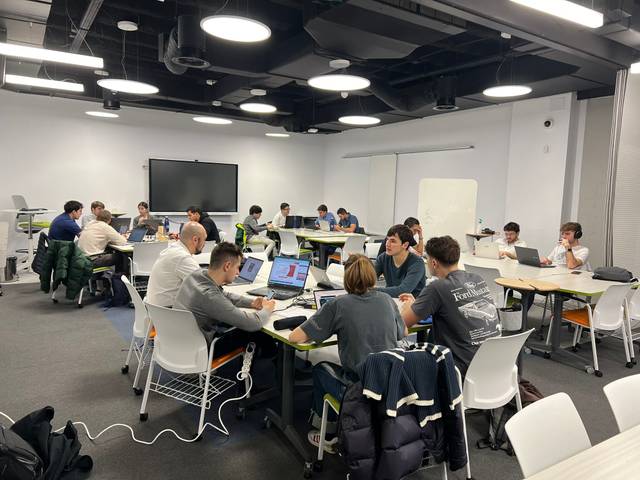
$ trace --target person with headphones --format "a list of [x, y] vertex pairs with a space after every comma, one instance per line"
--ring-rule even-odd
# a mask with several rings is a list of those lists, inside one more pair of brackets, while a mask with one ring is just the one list
[[580, 270], [590, 270], [590, 266], [588, 262], [589, 249], [579, 243], [583, 233], [580, 223], [574, 222], [567, 222], [560, 227], [561, 238], [558, 244], [546, 258], [541, 258], [541, 264], [549, 264], [566, 265], [566, 268]]

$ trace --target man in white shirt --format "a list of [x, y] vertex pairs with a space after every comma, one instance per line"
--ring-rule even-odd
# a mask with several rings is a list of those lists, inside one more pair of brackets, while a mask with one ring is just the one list
[[512, 259], [516, 259], [515, 247], [525, 247], [527, 246], [525, 241], [519, 239], [520, 228], [518, 224], [514, 222], [508, 222], [503, 228], [504, 234], [504, 238], [498, 238], [496, 241], [499, 247], [500, 258], [507, 257]]
[[180, 236], [180, 240], [171, 245], [162, 252], [152, 268], [147, 287], [146, 301], [150, 304], [167, 307], [173, 306], [177, 293], [184, 279], [201, 267], [193, 256], [202, 252], [207, 235], [206, 230], [200, 223], [192, 221], [185, 224], [182, 229]]
[[583, 270], [589, 271], [591, 268], [588, 262], [589, 249], [581, 244], [579, 240], [583, 234], [581, 225], [576, 222], [567, 222], [561, 226], [560, 230], [561, 234], [561, 240], [546, 258], [541, 258], [541, 263], [563, 265], [570, 269]]
[[105, 250], [108, 245], [122, 245], [126, 244], [126, 239], [108, 224], [111, 222], [112, 214], [107, 210], [101, 210], [97, 215], [95, 220], [88, 223], [83, 229], [78, 241], [78, 247], [92, 260], [94, 267], [116, 266], [116, 271], [122, 272], [124, 268], [122, 254], [115, 252], [106, 254]]
[[99, 201], [93, 201], [91, 204], [91, 213], [86, 214], [81, 217], [81, 228], [85, 228], [88, 224], [96, 219], [98, 214], [104, 210], [105, 206], [103, 202]]
[[275, 227], [284, 227], [286, 223], [286, 218], [290, 213], [290, 205], [284, 201], [280, 206], [280, 210], [274, 217], [272, 224]]

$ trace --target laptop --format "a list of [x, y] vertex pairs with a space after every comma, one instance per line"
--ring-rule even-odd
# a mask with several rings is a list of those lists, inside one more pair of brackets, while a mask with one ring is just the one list
[[306, 259], [300, 259], [277, 256], [273, 262], [266, 287], [255, 289], [247, 292], [248, 294], [256, 296], [266, 296], [273, 290], [273, 298], [279, 300], [284, 300], [298, 296], [304, 291], [304, 286], [308, 275], [310, 264], [310, 260]]
[[339, 296], [347, 294], [346, 290], [317, 290], [313, 292], [314, 294], [314, 298], [317, 311], [326, 303], [331, 300]]
[[[145, 221], [143, 225], [147, 227], [149, 234], [155, 234], [157, 231], [159, 226], [163, 223], [163, 219], [149, 219]], [[164, 232], [167, 233], [169, 232]]]
[[310, 271], [314, 279], [319, 287], [326, 290], [339, 289], [343, 287], [331, 281], [326, 272], [327, 271], [314, 266], [310, 266]]
[[311, 217], [313, 216], [305, 217], [307, 216], [303, 217], [303, 224], [304, 228], [310, 229], [314, 229], [315, 227], [315, 222], [317, 218], [318, 217]]
[[147, 228], [143, 226], [144, 227], [138, 227], [132, 230], [128, 237], [127, 242], [128, 244], [143, 242], [145, 237], [147, 233]]
[[117, 218], [112, 218], [110, 224], [118, 233], [122, 234], [126, 233], [129, 229], [131, 218], [123, 217]]
[[540, 263], [540, 257], [538, 251], [534, 248], [530, 248], [515, 246], [516, 254], [518, 262], [521, 264], [532, 266], [540, 268], [552, 268], [556, 265], [545, 265]]
[[326, 220], [319, 220], [319, 229], [322, 231], [329, 232], [330, 230], [330, 222]]
[[303, 223], [303, 217], [301, 216], [294, 216], [290, 215], [286, 217], [285, 222], [285, 228], [301, 228]]
[[253, 283], [259, 272], [263, 264], [263, 260], [253, 257], [248, 257], [244, 262], [244, 264], [238, 276], [230, 285], [244, 285]]
[[476, 244], [475, 253], [476, 257], [494, 259], [500, 259], [499, 250], [499, 245], [494, 242], [480, 242]]

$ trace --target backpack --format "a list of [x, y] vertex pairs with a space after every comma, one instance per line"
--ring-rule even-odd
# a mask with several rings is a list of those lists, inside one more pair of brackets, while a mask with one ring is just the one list
[[612, 266], [613, 267], [600, 267], [595, 269], [594, 273], [592, 278], [600, 280], [615, 281], [619, 282], [628, 283], [635, 280], [632, 273], [624, 268]]
[[16, 433], [0, 424], [0, 480], [36, 480], [42, 477], [44, 468], [42, 460], [31, 446]]
[[103, 279], [109, 281], [110, 285], [110, 295], [103, 306], [106, 308], [117, 307], [127, 305], [132, 301], [125, 285], [121, 278], [122, 273], [105, 272]]

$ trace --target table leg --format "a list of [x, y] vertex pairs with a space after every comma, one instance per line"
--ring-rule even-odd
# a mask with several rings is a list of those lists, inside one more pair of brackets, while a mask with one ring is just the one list
[[327, 267], [327, 257], [328, 259], [327, 250], [327, 246], [324, 244], [318, 244], [319, 254], [319, 268], [324, 269], [328, 268]]
[[28, 248], [27, 271], [32, 273], [33, 251], [33, 219], [34, 215], [29, 213], [28, 238]]

